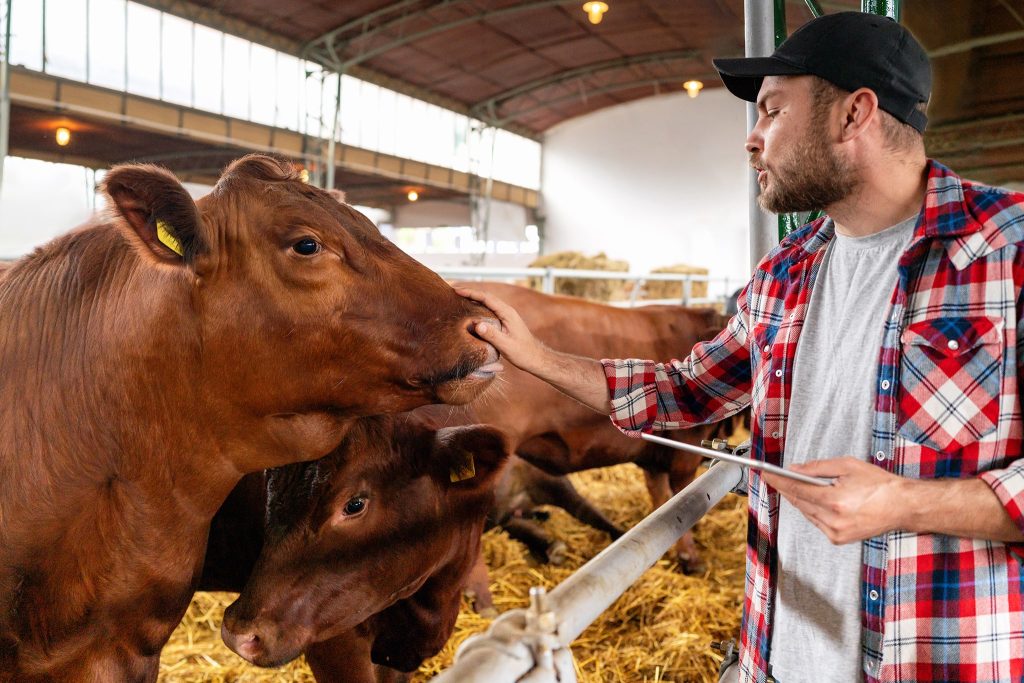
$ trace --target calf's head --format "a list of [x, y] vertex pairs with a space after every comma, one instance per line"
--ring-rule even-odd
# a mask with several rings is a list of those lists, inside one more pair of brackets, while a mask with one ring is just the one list
[[478, 552], [484, 517], [492, 505], [495, 476], [506, 458], [506, 443], [498, 430], [481, 426], [432, 429], [402, 417], [395, 420], [363, 419], [338, 449], [321, 460], [279, 468], [268, 472], [268, 521], [264, 549], [242, 594], [226, 611], [221, 633], [228, 647], [259, 666], [277, 666], [296, 657], [311, 644], [336, 637], [421, 589], [427, 581], [451, 581], [451, 630], [457, 610], [461, 584]]
[[190, 345], [188, 362], [201, 368], [205, 384], [220, 396], [230, 397], [236, 409], [251, 415], [297, 415], [316, 412], [353, 416], [403, 411], [430, 402], [464, 403], [479, 395], [500, 368], [494, 348], [472, 335], [473, 322], [491, 315], [489, 311], [456, 295], [448, 284], [385, 239], [367, 218], [319, 189], [302, 182], [290, 164], [268, 156], [250, 155], [230, 164], [211, 193], [194, 202], [171, 174], [154, 166], [126, 165], [112, 169], [103, 182], [125, 235], [133, 241], [145, 267], [174, 292], [173, 333], [168, 332], [167, 347]]

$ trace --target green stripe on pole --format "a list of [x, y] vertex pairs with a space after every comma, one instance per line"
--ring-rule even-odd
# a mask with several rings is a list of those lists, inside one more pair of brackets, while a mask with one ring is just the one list
[[901, 17], [901, 0], [861, 0], [861, 11], [867, 13], [890, 17], [899, 22]]

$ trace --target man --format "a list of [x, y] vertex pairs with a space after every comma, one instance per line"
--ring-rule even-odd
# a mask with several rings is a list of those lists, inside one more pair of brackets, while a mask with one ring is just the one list
[[806, 23], [769, 58], [715, 60], [726, 86], [739, 97], [758, 102], [759, 120], [745, 143], [760, 183], [762, 208], [776, 213], [824, 208], [828, 214], [786, 238], [756, 269], [726, 330], [681, 361], [592, 360], [555, 352], [537, 343], [514, 310], [490, 297], [464, 291], [496, 311], [502, 328], [480, 323], [476, 330], [509, 360], [611, 418], [625, 433], [669, 429], [723, 418], [751, 405], [754, 457], [836, 481], [828, 488], [748, 471], [750, 527], [739, 669], [742, 681], [1019, 681], [1024, 679], [1024, 607], [1021, 562], [1024, 552], [1024, 460], [1018, 460], [1024, 430], [1018, 375], [1024, 269], [1024, 196], [964, 181], [925, 155], [922, 135], [932, 79], [926, 53], [905, 29], [885, 18], [848, 11]]

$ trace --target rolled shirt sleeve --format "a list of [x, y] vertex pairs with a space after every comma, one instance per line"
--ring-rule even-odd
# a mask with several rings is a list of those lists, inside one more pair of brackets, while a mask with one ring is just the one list
[[611, 398], [611, 418], [614, 424], [627, 435], [638, 437], [640, 433], [685, 428], [722, 419], [743, 409], [749, 404], [751, 376], [750, 357], [747, 335], [747, 314], [744, 298], [741, 294], [738, 313], [731, 318], [726, 328], [710, 341], [698, 343], [687, 358], [663, 363], [637, 359], [603, 359], [602, 363]]

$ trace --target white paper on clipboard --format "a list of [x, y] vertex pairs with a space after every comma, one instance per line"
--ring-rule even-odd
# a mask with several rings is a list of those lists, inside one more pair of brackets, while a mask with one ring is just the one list
[[641, 433], [641, 438], [647, 441], [669, 447], [725, 461], [760, 470], [806, 483], [822, 486], [830, 486], [834, 483], [833, 479], [810, 476], [796, 472], [765, 462], [723, 451], [695, 446], [656, 435]]

